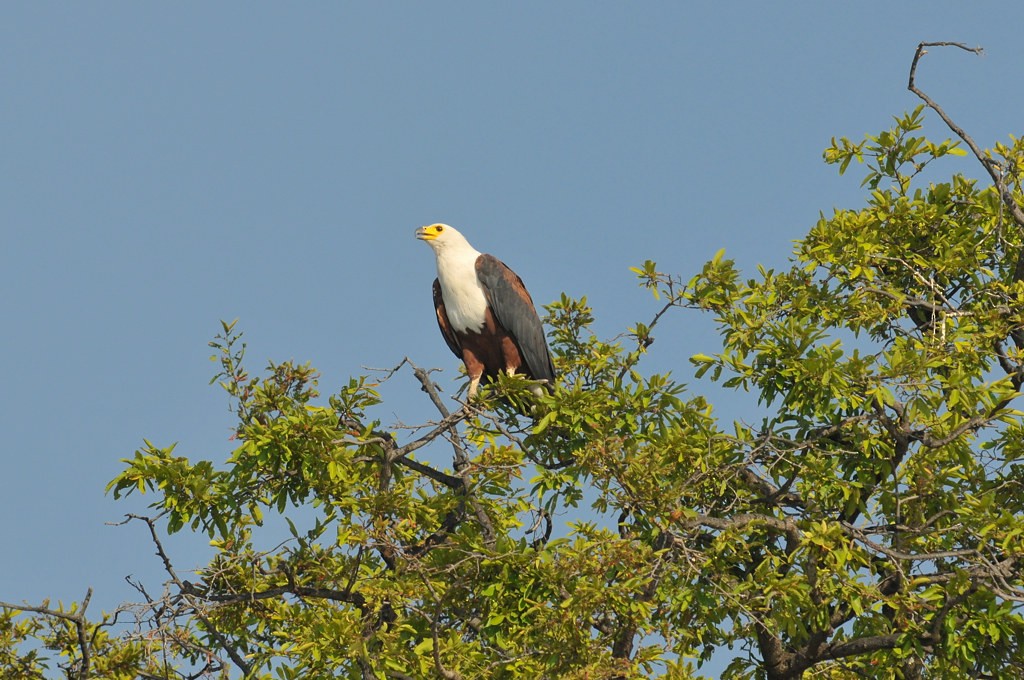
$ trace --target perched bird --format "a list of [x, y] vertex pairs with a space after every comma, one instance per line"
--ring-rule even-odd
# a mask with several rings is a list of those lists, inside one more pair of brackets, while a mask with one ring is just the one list
[[439, 327], [447, 344], [454, 354], [463, 360], [470, 379], [469, 398], [475, 398], [481, 378], [492, 381], [501, 370], [509, 374], [517, 373], [541, 382], [550, 390], [554, 377], [554, 370], [544, 331], [533, 302], [520, 277], [495, 257], [476, 251], [460, 232], [446, 224], [435, 224], [417, 229], [416, 236], [427, 243], [435, 253], [438, 276], [433, 283], [433, 298]]

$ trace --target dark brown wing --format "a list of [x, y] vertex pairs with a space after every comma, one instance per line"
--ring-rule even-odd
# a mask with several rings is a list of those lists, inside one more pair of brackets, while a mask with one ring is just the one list
[[439, 329], [448, 346], [458, 359], [463, 359], [459, 341], [452, 328], [448, 319], [440, 285], [439, 280], [435, 278], [433, 285], [433, 298]]
[[554, 370], [543, 327], [530, 296], [519, 276], [498, 259], [490, 255], [484, 254], [477, 258], [476, 269], [479, 281], [483, 287], [491, 309], [496, 319], [509, 333], [517, 345], [532, 378], [539, 380], [547, 380], [550, 385], [554, 378]]

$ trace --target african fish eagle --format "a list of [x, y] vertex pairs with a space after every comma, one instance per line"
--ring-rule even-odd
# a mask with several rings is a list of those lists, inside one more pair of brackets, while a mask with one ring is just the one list
[[470, 379], [469, 398], [475, 398], [481, 378], [491, 381], [503, 370], [508, 374], [519, 373], [552, 389], [554, 370], [542, 325], [531, 298], [519, 276], [494, 256], [476, 251], [460, 232], [446, 224], [433, 224], [416, 229], [416, 236], [427, 243], [435, 253], [438, 276], [433, 283], [433, 299], [439, 328], [450, 350], [463, 361]]

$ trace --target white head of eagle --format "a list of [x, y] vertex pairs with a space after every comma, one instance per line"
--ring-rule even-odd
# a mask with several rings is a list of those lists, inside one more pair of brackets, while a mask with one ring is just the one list
[[434, 224], [416, 229], [416, 236], [427, 243], [435, 253], [438, 275], [433, 284], [433, 299], [439, 327], [446, 342], [453, 353], [463, 361], [470, 379], [469, 396], [474, 397], [481, 379], [493, 380], [500, 371], [523, 374], [529, 378], [543, 382], [550, 388], [555, 375], [543, 328], [532, 300], [519, 276], [498, 259], [475, 250], [460, 232], [446, 224]]

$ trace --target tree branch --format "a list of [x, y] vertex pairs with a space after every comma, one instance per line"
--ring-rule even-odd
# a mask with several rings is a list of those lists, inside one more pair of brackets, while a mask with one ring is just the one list
[[796, 522], [788, 519], [781, 519], [772, 516], [747, 513], [740, 513], [727, 518], [721, 518], [704, 515], [699, 515], [695, 517], [681, 522], [683, 528], [692, 528], [698, 526], [703, 526], [707, 528], [718, 530], [740, 529], [752, 524], [761, 525], [784, 534], [792, 541], [800, 542], [802, 534]]
[[212, 622], [192, 600], [191, 593], [193, 589], [186, 585], [178, 576], [158, 537], [154, 519], [149, 517], [130, 514], [125, 516], [130, 520], [139, 520], [145, 522], [149, 529], [151, 537], [165, 570], [184, 597], [189, 600], [197, 617], [225, 651], [244, 676], [248, 677], [252, 672], [252, 667], [241, 655], [230, 641], [223, 634], [218, 631]]
[[[936, 112], [951, 131], [967, 144], [978, 161], [983, 165], [1002, 194], [1003, 184], [1000, 175], [996, 170], [999, 165], [986, 156], [974, 141], [960, 126], [956, 124], [936, 102], [916, 85], [916, 71], [921, 57], [928, 53], [927, 47], [954, 47], [978, 55], [983, 54], [983, 49], [979, 47], [970, 47], [962, 43], [944, 41], [942, 42], [923, 42], [918, 45], [911, 65], [908, 82], [908, 89], [922, 100], [926, 106]], [[1019, 217], [1015, 215], [1015, 221], [1024, 226], [1024, 216], [1018, 209]], [[1009, 204], [1016, 208], [1015, 202], [1010, 199]]]
[[[994, 184], [1004, 205], [1019, 228], [1024, 230], [1024, 211], [1018, 204], [1003, 177], [1003, 168], [999, 163], [986, 155], [969, 135], [949, 117], [943, 109], [916, 84], [916, 72], [919, 61], [927, 52], [927, 47], [954, 47], [978, 55], [984, 53], [981, 47], [970, 47], [962, 43], [954, 42], [923, 42], [918, 45], [911, 65], [908, 82], [908, 89], [918, 97], [941, 118], [948, 128], [968, 146], [975, 157], [988, 173]], [[1024, 280], [1024, 250], [1023, 248], [1014, 267], [1013, 282]]]
[[43, 606], [19, 605], [0, 601], [0, 608], [9, 609], [40, 614], [46, 616], [68, 621], [75, 626], [77, 641], [81, 657], [81, 661], [77, 676], [80, 680], [86, 680], [90, 674], [91, 652], [91, 645], [86, 633], [88, 626], [85, 613], [92, 596], [92, 589], [90, 586], [79, 608], [74, 612], [67, 612], [48, 608]]
[[474, 512], [480, 527], [485, 546], [493, 547], [497, 539], [497, 535], [490, 518], [483, 507], [473, 494], [465, 480], [463, 473], [469, 465], [470, 459], [455, 427], [456, 423], [468, 417], [470, 413], [468, 408], [464, 407], [454, 416], [450, 414], [440, 397], [438, 387], [430, 378], [428, 372], [422, 369], [406, 358], [406, 362], [413, 368], [414, 374], [420, 382], [422, 387], [443, 417], [442, 423], [450, 420], [450, 424], [447, 428], [452, 435], [449, 439], [452, 445], [454, 453], [453, 467], [462, 482], [462, 490]]
[[862, 531], [848, 522], [840, 522], [840, 526], [847, 535], [863, 544], [870, 549], [896, 560], [907, 561], [932, 561], [940, 559], [964, 557], [973, 557], [978, 555], [978, 551], [971, 549], [938, 551], [927, 553], [908, 553], [887, 547], [872, 540]]
[[[473, 496], [463, 472], [469, 467], [470, 460], [455, 426], [473, 414], [467, 407], [454, 413], [450, 412], [441, 398], [438, 386], [432, 381], [428, 371], [418, 366], [407, 357], [395, 367], [388, 372], [389, 376], [405, 365], [410, 366], [422, 389], [430, 398], [443, 418], [426, 434], [400, 447], [396, 446], [394, 439], [389, 433], [372, 432], [370, 438], [358, 440], [342, 439], [337, 442], [349, 445], [379, 444], [384, 450], [384, 465], [398, 464], [417, 472], [451, 489], [468, 500], [480, 527], [485, 545], [492, 547], [496, 539], [496, 533], [491, 520], [481, 503]], [[451, 475], [407, 457], [446, 433], [454, 451], [453, 467], [458, 475]], [[448, 534], [455, 529], [465, 516], [461, 501], [460, 507], [446, 516], [440, 528], [412, 551], [419, 555], [437, 544]]]
[[[890, 634], [857, 638], [829, 645], [820, 659], [832, 660], [893, 648], [897, 645], [902, 633], [892, 633]], [[926, 637], [921, 643], [930, 644], [931, 640]]]

